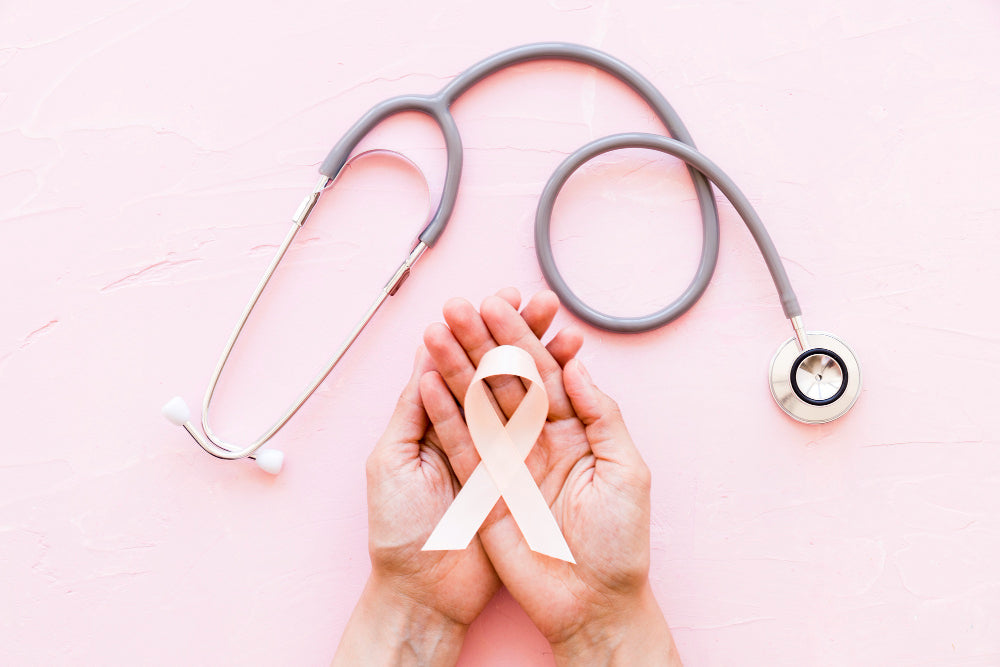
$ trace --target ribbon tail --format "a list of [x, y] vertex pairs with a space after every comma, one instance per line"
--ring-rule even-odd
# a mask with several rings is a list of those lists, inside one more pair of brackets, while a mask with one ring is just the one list
[[500, 498], [500, 492], [485, 466], [481, 462], [474, 470], [423, 546], [423, 551], [442, 550], [462, 550], [467, 548], [492, 509]]
[[507, 485], [504, 486], [502, 495], [514, 519], [521, 531], [529, 547], [535, 552], [574, 564], [576, 562], [554, 516], [527, 468], [522, 465]]

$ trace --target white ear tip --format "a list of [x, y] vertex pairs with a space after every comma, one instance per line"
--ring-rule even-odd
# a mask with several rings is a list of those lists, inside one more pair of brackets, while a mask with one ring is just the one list
[[270, 474], [275, 475], [279, 474], [282, 469], [284, 458], [283, 452], [273, 449], [260, 449], [255, 454], [256, 463], [261, 469]]
[[190, 411], [185, 401], [179, 397], [174, 397], [163, 406], [162, 411], [163, 416], [175, 425], [182, 426], [190, 420]]

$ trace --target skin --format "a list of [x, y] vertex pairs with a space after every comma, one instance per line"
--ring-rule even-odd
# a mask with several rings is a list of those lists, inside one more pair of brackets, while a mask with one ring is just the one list
[[[680, 665], [669, 630], [649, 586], [649, 471], [634, 446], [615, 403], [595, 387], [582, 363], [575, 359], [583, 336], [574, 326], [560, 331], [547, 346], [540, 342], [559, 308], [553, 292], [538, 293], [519, 314], [520, 294], [508, 288], [484, 301], [478, 312], [467, 300], [453, 299], [444, 306], [445, 324], [430, 325], [424, 335], [425, 351], [418, 352], [414, 370], [390, 423], [367, 463], [372, 574], [341, 641], [334, 664], [454, 664], [467, 628], [502, 582], [550, 642], [558, 664]], [[424, 552], [419, 549], [479, 460], [459, 407], [480, 359], [489, 349], [502, 344], [518, 345], [531, 354], [541, 374], [550, 402], [548, 421], [525, 462], [551, 508], [577, 562], [577, 566], [531, 552], [501, 499], [465, 551]], [[497, 409], [508, 417], [524, 397], [525, 387], [517, 377], [502, 377], [489, 381]]]

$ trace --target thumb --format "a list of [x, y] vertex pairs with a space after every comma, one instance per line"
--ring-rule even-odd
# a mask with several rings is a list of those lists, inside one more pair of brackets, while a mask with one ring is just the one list
[[420, 390], [430, 421], [455, 474], [461, 484], [465, 484], [479, 463], [480, 459], [470, 434], [463, 414], [441, 375], [437, 372], [428, 372], [420, 380]]
[[410, 443], [417, 442], [424, 437], [428, 426], [428, 419], [421, 398], [419, 388], [420, 377], [432, 367], [432, 362], [425, 349], [421, 346], [418, 350], [415, 358], [413, 372], [400, 396], [383, 435], [382, 441], [386, 443]]
[[564, 387], [578, 418], [583, 422], [592, 451], [598, 459], [612, 462], [628, 467], [644, 464], [631, 439], [617, 403], [594, 386], [589, 374], [579, 359], [574, 358], [564, 366], [563, 377]]

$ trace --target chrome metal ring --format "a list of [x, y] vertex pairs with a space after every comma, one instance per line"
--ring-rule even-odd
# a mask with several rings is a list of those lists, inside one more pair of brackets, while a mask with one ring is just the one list
[[816, 424], [830, 422], [842, 416], [852, 407], [860, 394], [861, 384], [860, 367], [851, 349], [841, 340], [831, 334], [822, 332], [808, 332], [806, 336], [810, 347], [801, 352], [795, 337], [790, 338], [781, 345], [772, 360], [770, 370], [770, 390], [776, 402], [786, 414], [803, 423]]
[[798, 397], [811, 405], [825, 405], [835, 402], [845, 392], [850, 375], [842, 358], [831, 350], [820, 348], [810, 348], [800, 354], [792, 365], [790, 376], [792, 387]]

